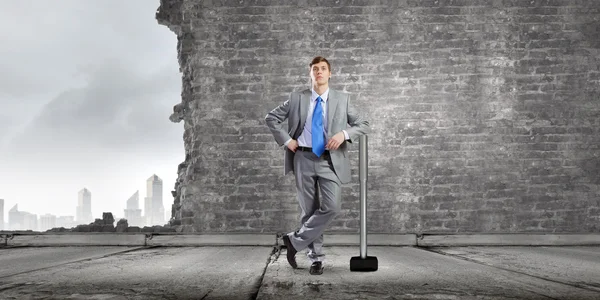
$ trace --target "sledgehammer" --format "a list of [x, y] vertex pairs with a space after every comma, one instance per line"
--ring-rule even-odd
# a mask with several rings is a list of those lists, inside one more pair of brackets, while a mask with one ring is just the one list
[[361, 271], [363, 272], [374, 271], [378, 270], [378, 261], [376, 256], [367, 256], [367, 230], [366, 225], [367, 203], [367, 183], [368, 163], [367, 142], [368, 140], [367, 135], [361, 135], [359, 139], [359, 170], [360, 192], [360, 206], [361, 204], [360, 213], [360, 256], [351, 258], [350, 263], [350, 271]]

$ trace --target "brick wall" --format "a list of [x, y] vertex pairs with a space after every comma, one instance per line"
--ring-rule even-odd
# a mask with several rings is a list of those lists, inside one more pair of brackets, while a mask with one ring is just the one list
[[[283, 151], [278, 147], [263, 120], [267, 112], [285, 100], [290, 92], [309, 88], [308, 62], [316, 55], [326, 56], [332, 64], [331, 87], [353, 94], [353, 103], [369, 119], [372, 130], [369, 139], [368, 227], [370, 232], [402, 233], [427, 232], [600, 232], [600, 0], [500, 0], [308, 1], [228, 0], [196, 1], [162, 0], [156, 18], [178, 36], [177, 48], [182, 74], [182, 102], [175, 106], [171, 121], [184, 121], [186, 159], [179, 167], [179, 180], [174, 190], [173, 221], [182, 231], [219, 232], [285, 232], [297, 227], [299, 214], [292, 174], [283, 177]], [[329, 231], [358, 232], [359, 220], [358, 144], [351, 146], [354, 182], [344, 186], [342, 210]]]

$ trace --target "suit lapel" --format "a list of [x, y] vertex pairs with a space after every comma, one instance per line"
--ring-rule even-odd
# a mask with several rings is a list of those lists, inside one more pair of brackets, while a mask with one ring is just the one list
[[332, 121], [336, 111], [338, 102], [337, 92], [334, 90], [330, 88], [327, 103], [327, 133], [328, 137], [332, 137]]
[[311, 92], [310, 90], [306, 90], [301, 94], [300, 103], [300, 116], [299, 125], [300, 123], [298, 136], [300, 135], [304, 128], [305, 123], [307, 118], [307, 115], [310, 103], [310, 98]]

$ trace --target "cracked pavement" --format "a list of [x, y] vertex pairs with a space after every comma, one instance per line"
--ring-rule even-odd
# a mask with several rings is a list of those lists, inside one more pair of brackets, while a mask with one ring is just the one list
[[285, 258], [285, 249], [261, 246], [153, 247], [34, 247], [0, 248], [0, 299], [311, 299], [586, 299], [600, 299], [600, 246], [566, 247], [445, 247], [429, 248], [407, 247], [369, 247], [368, 254], [379, 259], [379, 269], [375, 272], [349, 272], [350, 257], [359, 255], [359, 247], [327, 247], [324, 274], [316, 276], [308, 273], [310, 262], [299, 251], [297, 258], [299, 269], [292, 269]]

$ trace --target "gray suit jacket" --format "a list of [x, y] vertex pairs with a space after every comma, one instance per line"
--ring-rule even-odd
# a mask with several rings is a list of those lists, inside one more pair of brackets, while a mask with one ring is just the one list
[[[351, 179], [350, 162], [348, 157], [347, 142], [351, 143], [358, 140], [359, 136], [368, 133], [369, 129], [369, 123], [361, 117], [355, 109], [350, 104], [349, 95], [330, 88], [328, 102], [327, 100], [328, 138], [345, 129], [349, 136], [349, 140], [341, 144], [339, 148], [330, 152], [331, 158], [335, 172], [342, 183], [348, 183]], [[285, 142], [291, 138], [297, 140], [304, 128], [310, 103], [311, 89], [307, 89], [299, 92], [292, 92], [286, 101], [268, 113], [265, 118], [266, 123], [278, 144], [282, 147]], [[284, 146], [285, 152], [285, 156], [284, 175], [293, 170], [293, 161], [295, 153]], [[288, 131], [284, 130], [282, 124], [287, 118], [288, 122]]]

